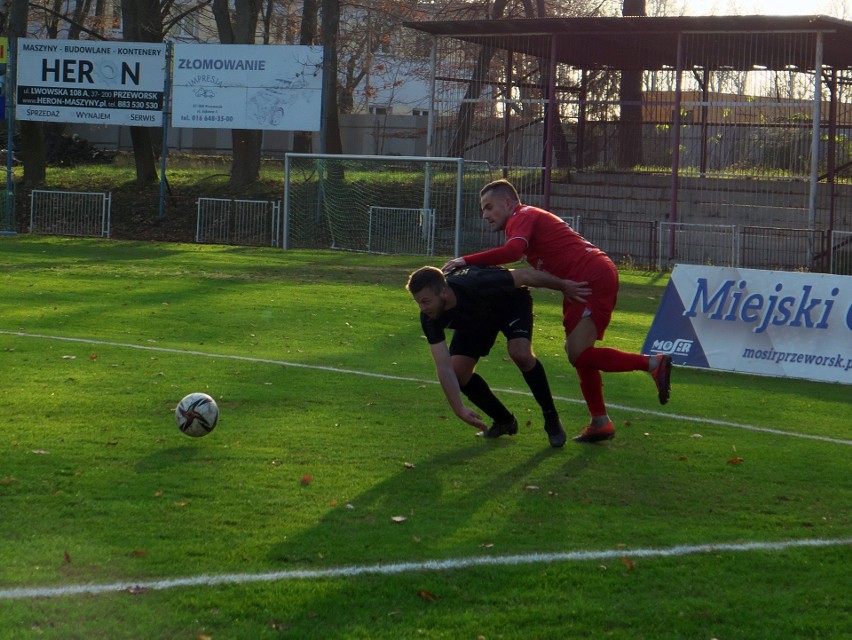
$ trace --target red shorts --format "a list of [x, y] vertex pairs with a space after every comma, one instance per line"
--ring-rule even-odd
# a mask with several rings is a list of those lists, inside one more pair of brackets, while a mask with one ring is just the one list
[[585, 304], [569, 302], [563, 299], [563, 325], [567, 337], [585, 315], [590, 315], [597, 329], [598, 340], [602, 340], [606, 329], [610, 323], [612, 314], [616, 304], [619, 285], [617, 269], [613, 263], [606, 255], [598, 254], [589, 257], [572, 279], [579, 282], [587, 281], [591, 291]]

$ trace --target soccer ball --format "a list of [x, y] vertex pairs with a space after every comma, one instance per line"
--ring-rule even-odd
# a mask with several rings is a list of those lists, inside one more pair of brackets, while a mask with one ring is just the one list
[[175, 410], [175, 417], [178, 428], [185, 434], [194, 437], [204, 436], [211, 432], [217, 424], [219, 413], [218, 405], [212, 397], [204, 393], [196, 392], [187, 395], [180, 401]]

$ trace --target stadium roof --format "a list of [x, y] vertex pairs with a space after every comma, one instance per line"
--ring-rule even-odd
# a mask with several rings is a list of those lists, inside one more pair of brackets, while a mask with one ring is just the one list
[[760, 16], [605, 17], [520, 19], [408, 22], [405, 26], [431, 35], [449, 37], [477, 44], [485, 44], [544, 58], [551, 57], [551, 43], [556, 41], [556, 61], [583, 69], [611, 68], [648, 70], [678, 67], [678, 40], [681, 35], [689, 36], [689, 46], [683, 48], [682, 70], [692, 68], [746, 70], [756, 67], [779, 69], [794, 67], [802, 71], [814, 69], [816, 46], [798, 46], [795, 39], [803, 34], [821, 34], [823, 38], [823, 65], [837, 69], [852, 69], [852, 22], [823, 16]]

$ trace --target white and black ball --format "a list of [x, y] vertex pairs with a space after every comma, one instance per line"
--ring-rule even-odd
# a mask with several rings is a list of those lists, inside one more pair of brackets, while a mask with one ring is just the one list
[[212, 397], [205, 393], [195, 392], [187, 395], [179, 402], [175, 410], [175, 417], [177, 425], [181, 432], [192, 437], [201, 437], [210, 433], [215, 427], [218, 421], [219, 413], [218, 405]]

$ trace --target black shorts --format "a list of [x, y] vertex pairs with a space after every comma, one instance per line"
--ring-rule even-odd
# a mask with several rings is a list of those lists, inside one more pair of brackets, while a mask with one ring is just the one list
[[507, 340], [519, 338], [525, 338], [531, 341], [533, 329], [533, 310], [532, 299], [528, 290], [524, 289], [517, 289], [506, 304], [502, 313], [486, 326], [481, 326], [475, 331], [456, 330], [449, 345], [450, 354], [470, 357], [476, 360], [489, 354], [496, 341], [498, 333], [503, 333]]

